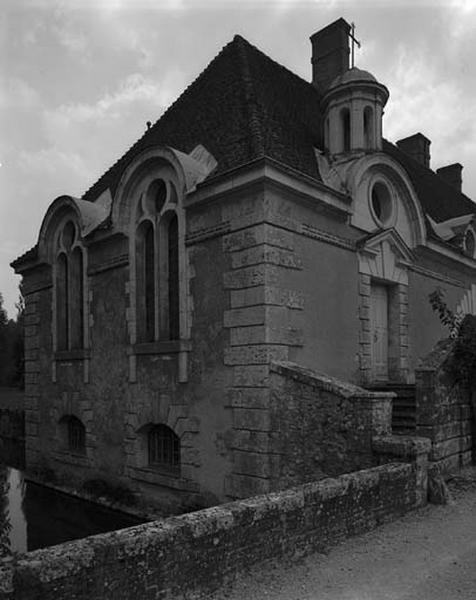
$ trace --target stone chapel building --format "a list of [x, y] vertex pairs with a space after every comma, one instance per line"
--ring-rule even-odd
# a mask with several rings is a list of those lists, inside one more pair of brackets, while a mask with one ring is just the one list
[[312, 36], [312, 82], [305, 81], [268, 57], [241, 37], [236, 35], [165, 113], [80, 199], [65, 195], [53, 200], [43, 220], [37, 244], [12, 264], [23, 277], [26, 300], [26, 448], [28, 467], [51, 472], [79, 481], [98, 477], [118, 481], [151, 496], [159, 492], [175, 503], [193, 497], [209, 504], [273, 489], [272, 468], [287, 469], [285, 452], [273, 452], [273, 444], [288, 434], [286, 423], [275, 429], [270, 418], [272, 364], [284, 360], [353, 384], [381, 388], [412, 384], [417, 363], [445, 333], [429, 304], [428, 295], [440, 286], [453, 309], [476, 312], [476, 206], [461, 190], [461, 164], [455, 163], [434, 171], [430, 168], [430, 141], [419, 132], [394, 144], [382, 138], [382, 117], [390, 92], [373, 74], [349, 65], [349, 25], [341, 18]]

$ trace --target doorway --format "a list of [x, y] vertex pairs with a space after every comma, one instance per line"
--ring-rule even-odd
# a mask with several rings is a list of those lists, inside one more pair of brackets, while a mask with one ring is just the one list
[[375, 381], [384, 381], [388, 380], [389, 331], [389, 301], [388, 286], [381, 284], [372, 282], [371, 286], [370, 301], [370, 325], [371, 347], [371, 357], [372, 379]]

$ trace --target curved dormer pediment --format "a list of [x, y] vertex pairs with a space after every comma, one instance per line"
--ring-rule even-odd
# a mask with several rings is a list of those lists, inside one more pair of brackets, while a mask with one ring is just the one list
[[379, 152], [371, 155], [365, 155], [352, 161], [334, 164], [334, 168], [340, 175], [353, 200], [352, 206], [351, 225], [359, 229], [371, 233], [393, 228], [410, 249], [424, 243], [426, 236], [425, 218], [415, 191], [408, 176], [400, 164], [384, 153]]
[[95, 202], [86, 201], [69, 195], [62, 195], [55, 199], [49, 206], [41, 224], [38, 242], [39, 254], [40, 258], [44, 260], [50, 260], [53, 255], [56, 242], [56, 238], [65, 222], [69, 219], [76, 224], [80, 234], [83, 239], [89, 234], [106, 221], [110, 214], [112, 201], [111, 195], [109, 189], [106, 189]]
[[442, 240], [451, 244], [457, 248], [470, 258], [476, 258], [476, 214], [472, 213], [465, 215], [459, 216], [448, 220], [437, 223], [427, 214], [427, 218], [434, 233]]

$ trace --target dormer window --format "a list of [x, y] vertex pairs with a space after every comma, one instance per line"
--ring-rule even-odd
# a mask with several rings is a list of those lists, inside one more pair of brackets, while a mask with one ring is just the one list
[[464, 249], [467, 254], [471, 257], [473, 258], [475, 257], [476, 245], [476, 241], [474, 233], [471, 229], [467, 229], [467, 230], [464, 237]]
[[60, 230], [58, 237], [55, 271], [56, 311], [56, 349], [61, 351], [83, 349], [84, 343], [84, 252], [76, 225], [69, 219]]
[[178, 340], [180, 336], [180, 284], [179, 219], [177, 209], [177, 195], [172, 181], [158, 178], [150, 183], [138, 201], [136, 212], [135, 254], [137, 338], [138, 342], [148, 342]]

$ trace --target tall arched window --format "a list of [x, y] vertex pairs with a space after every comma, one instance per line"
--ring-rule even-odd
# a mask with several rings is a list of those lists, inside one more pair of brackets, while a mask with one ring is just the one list
[[350, 112], [348, 108], [343, 108], [340, 113], [341, 119], [342, 144], [342, 150], [345, 152], [350, 150], [351, 146], [351, 125]]
[[59, 232], [57, 248], [55, 285], [56, 289], [56, 350], [69, 350], [80, 349], [84, 347], [84, 264], [83, 249], [80, 243], [77, 229], [73, 221], [67, 221]]
[[136, 238], [136, 265], [137, 287], [137, 306], [140, 317], [138, 324], [138, 333], [140, 341], [153, 341], [155, 338], [156, 308], [155, 310], [156, 279], [155, 242], [154, 224], [150, 220], [146, 220], [141, 223], [137, 229]]
[[176, 197], [171, 183], [158, 179], [152, 182], [139, 201], [136, 216], [136, 284], [137, 342], [147, 342], [165, 340], [175, 340], [180, 338], [180, 273], [179, 242], [179, 223], [175, 205]]
[[168, 228], [168, 310], [169, 332], [169, 339], [173, 340], [179, 338], [180, 327], [179, 296], [179, 259], [178, 236], [178, 220], [175, 214], [171, 219]]
[[72, 349], [76, 349], [83, 348], [84, 324], [84, 312], [83, 308], [84, 294], [83, 269], [83, 254], [81, 248], [77, 247], [73, 250], [71, 257], [71, 289], [70, 293], [71, 301], [71, 345]]
[[69, 283], [68, 264], [65, 252], [60, 252], [57, 258], [56, 271], [56, 302], [57, 324], [57, 348], [60, 350], [66, 350], [69, 346], [69, 304], [68, 300], [69, 296], [68, 281]]

